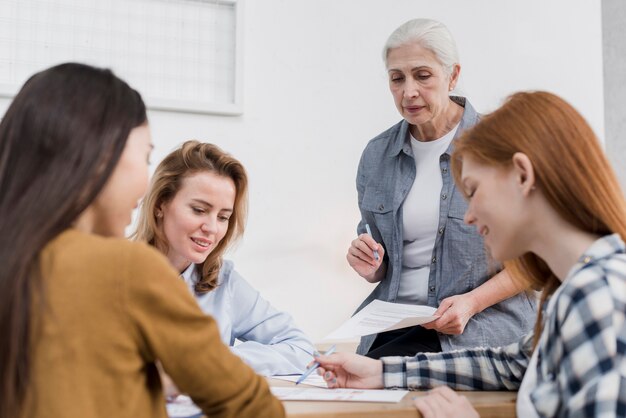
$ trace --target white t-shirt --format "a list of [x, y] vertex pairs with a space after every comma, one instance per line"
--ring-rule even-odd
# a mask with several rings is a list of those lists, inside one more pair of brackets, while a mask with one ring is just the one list
[[410, 139], [416, 166], [416, 177], [403, 203], [403, 248], [402, 269], [397, 302], [426, 304], [428, 297], [428, 281], [433, 248], [435, 243], [439, 221], [440, 201], [440, 196], [443, 183], [440, 167], [440, 156], [446, 151], [458, 129], [459, 123], [452, 130], [442, 137], [435, 140], [425, 142], [419, 141], [411, 136]]

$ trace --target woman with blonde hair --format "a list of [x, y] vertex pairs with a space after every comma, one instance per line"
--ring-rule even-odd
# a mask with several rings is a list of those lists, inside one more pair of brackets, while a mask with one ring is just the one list
[[[243, 234], [247, 208], [247, 174], [241, 163], [215, 145], [196, 141], [188, 141], [167, 156], [158, 166], [153, 176], [150, 188], [141, 206], [138, 226], [133, 238], [149, 243], [165, 254], [174, 268], [179, 272], [203, 311], [216, 319], [224, 342], [260, 375], [301, 374], [315, 349], [302, 331], [296, 327], [290, 315], [275, 309], [235, 271], [232, 262], [222, 258], [230, 245]], [[242, 342], [234, 346], [236, 340]]]
[[[461, 350], [445, 354], [419, 354], [414, 357], [388, 357], [378, 361], [342, 354], [320, 358], [329, 386], [427, 388], [443, 384], [457, 390], [518, 390], [517, 415], [521, 417], [553, 416], [624, 416], [626, 401], [626, 260], [624, 240], [626, 236], [626, 203], [615, 176], [592, 130], [580, 114], [561, 98], [547, 92], [515, 93], [502, 107], [486, 117], [459, 140], [453, 155], [452, 167], [455, 180], [469, 201], [465, 222], [476, 227], [493, 258], [504, 262], [515, 279], [542, 288], [543, 315], [538, 318], [534, 331], [518, 343], [503, 347]], [[416, 405], [425, 417], [476, 416], [466, 400], [448, 388], [436, 388], [431, 395], [416, 400]]]

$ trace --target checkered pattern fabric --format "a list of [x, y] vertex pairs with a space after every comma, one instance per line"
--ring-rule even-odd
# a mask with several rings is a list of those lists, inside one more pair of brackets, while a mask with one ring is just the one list
[[[543, 332], [537, 348], [538, 352], [537, 369], [531, 387], [530, 398], [539, 416], [602, 417], [626, 416], [626, 258], [624, 242], [615, 234], [598, 239], [581, 257], [553, 297], [555, 301], [546, 313]], [[532, 333], [518, 343], [498, 348], [480, 348], [442, 353], [420, 354], [414, 357], [388, 357], [383, 359], [384, 387], [399, 387], [415, 389], [446, 385], [458, 390], [515, 390], [519, 388], [532, 354]]]

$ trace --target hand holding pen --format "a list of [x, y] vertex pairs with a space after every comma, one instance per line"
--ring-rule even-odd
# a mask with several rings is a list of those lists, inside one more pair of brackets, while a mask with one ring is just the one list
[[379, 281], [384, 275], [384, 269], [380, 269], [383, 262], [385, 252], [383, 246], [376, 242], [373, 237], [369, 224], [365, 224], [367, 233], [359, 235], [351, 244], [346, 257], [349, 264], [356, 272], [367, 280], [373, 282]]
[[[320, 365], [318, 362], [313, 362], [300, 377], [297, 381], [296, 384], [297, 385], [304, 381], [311, 373], [317, 369]], [[333, 353], [336, 349], [336, 345], [333, 345], [326, 351], [324, 355], [329, 355]]]
[[[366, 230], [368, 235], [373, 239], [371, 230], [369, 224], [365, 224]], [[374, 248], [373, 253], [374, 257], [376, 261], [378, 261], [380, 257], [379, 258], [379, 253], [376, 248], [375, 250]]]

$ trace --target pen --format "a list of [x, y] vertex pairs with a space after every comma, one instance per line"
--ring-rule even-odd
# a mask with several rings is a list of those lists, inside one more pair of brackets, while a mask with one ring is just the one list
[[[371, 231], [369, 224], [366, 223], [365, 226], [366, 230], [368, 234], [369, 235], [373, 237]], [[375, 259], [375, 260], [379, 261], [379, 254], [377, 250], [375, 250], [373, 251]]]
[[[303, 381], [315, 370], [321, 365], [317, 362], [314, 362], [301, 376], [298, 380], [297, 379], [296, 385], [300, 384]], [[332, 354], [335, 350], [336, 349], [336, 345], [332, 345], [325, 353], [324, 355], [328, 355]]]

